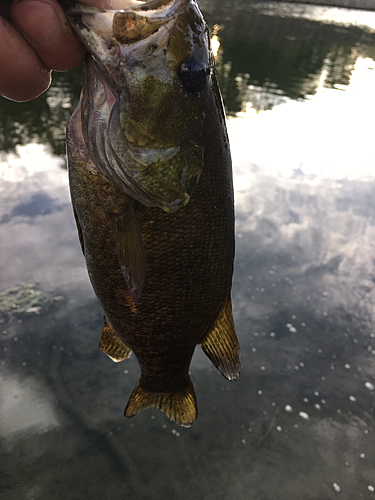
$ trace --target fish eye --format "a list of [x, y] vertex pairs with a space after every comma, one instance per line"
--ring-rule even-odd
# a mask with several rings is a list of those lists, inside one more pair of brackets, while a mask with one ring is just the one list
[[208, 67], [202, 62], [200, 62], [194, 59], [190, 58], [181, 65], [178, 75], [180, 83], [187, 92], [191, 92], [193, 93], [200, 92], [206, 84], [209, 71]]

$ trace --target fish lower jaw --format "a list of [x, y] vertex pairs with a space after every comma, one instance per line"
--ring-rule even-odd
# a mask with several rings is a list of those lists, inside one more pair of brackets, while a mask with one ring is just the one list
[[145, 3], [145, 1], [133, 0], [107, 0], [107, 1], [104, 8], [114, 10], [122, 10], [135, 6], [141, 5]]

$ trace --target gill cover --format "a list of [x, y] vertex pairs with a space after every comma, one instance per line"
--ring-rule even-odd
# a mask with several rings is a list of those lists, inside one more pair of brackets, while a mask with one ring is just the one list
[[[205, 103], [211, 91], [211, 73], [213, 64], [207, 27], [194, 0], [151, 0], [144, 2], [135, 2], [131, 0], [112, 0], [113, 10], [98, 9], [74, 2], [67, 10], [67, 15], [75, 31], [91, 55], [85, 65], [82, 104], [82, 125], [86, 146], [93, 161], [107, 178], [130, 196], [146, 206], [157, 206], [168, 212], [174, 212], [188, 203], [201, 174], [204, 153], [203, 130], [205, 119]], [[124, 6], [123, 10], [114, 10], [119, 6]]]

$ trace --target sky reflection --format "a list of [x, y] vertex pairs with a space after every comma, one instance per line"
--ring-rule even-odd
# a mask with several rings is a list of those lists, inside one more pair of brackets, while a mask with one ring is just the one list
[[247, 167], [251, 163], [259, 165], [264, 173], [289, 177], [297, 174], [305, 176], [305, 182], [316, 182], [323, 178], [340, 179], [356, 179], [368, 176], [372, 177], [375, 173], [372, 118], [375, 112], [375, 100], [373, 90], [375, 86], [375, 62], [368, 58], [357, 58], [348, 86], [337, 89], [326, 88], [323, 68], [319, 84], [314, 95], [303, 101], [296, 101], [285, 98], [282, 103], [273, 107], [271, 111], [256, 111], [249, 101], [243, 113], [238, 113], [235, 118], [229, 118], [228, 128], [232, 147], [235, 169], [235, 187], [244, 190], [250, 188], [250, 180], [245, 177], [250, 174]]
[[26, 433], [30, 433], [47, 432], [59, 426], [59, 419], [55, 409], [56, 403], [52, 394], [48, 392], [46, 385], [40, 382], [37, 378], [29, 377], [23, 380], [10, 376], [8, 373], [5, 379], [0, 376], [0, 411], [1, 415], [0, 426], [0, 434], [6, 439], [7, 445], [11, 450], [16, 444], [18, 439], [23, 439]]
[[267, 15], [286, 17], [290, 17], [315, 21], [320, 23], [329, 24], [346, 27], [356, 27], [371, 32], [375, 32], [375, 12], [360, 10], [353, 10], [342, 8], [319, 6], [321, 5], [305, 5], [302, 3], [298, 3], [291, 5], [286, 2], [259, 2], [254, 8]]

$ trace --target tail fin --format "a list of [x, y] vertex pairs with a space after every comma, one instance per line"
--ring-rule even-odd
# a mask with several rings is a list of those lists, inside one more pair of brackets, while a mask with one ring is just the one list
[[143, 389], [138, 382], [129, 399], [125, 412], [125, 417], [132, 417], [147, 408], [156, 407], [163, 411], [171, 421], [173, 421], [184, 427], [190, 427], [197, 417], [197, 409], [196, 398], [193, 385], [189, 377], [189, 385], [185, 390], [175, 393], [153, 393]]

